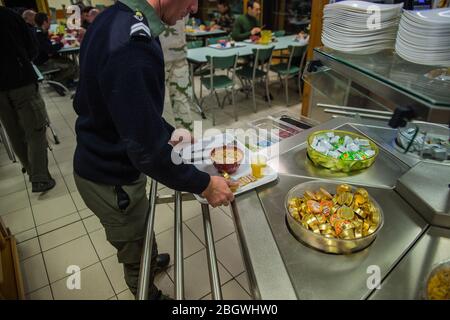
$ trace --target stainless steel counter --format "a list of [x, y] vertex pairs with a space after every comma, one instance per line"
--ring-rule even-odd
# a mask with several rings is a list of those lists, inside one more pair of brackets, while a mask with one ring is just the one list
[[[237, 198], [237, 207], [234, 213], [241, 247], [248, 273], [253, 296], [258, 299], [363, 299], [379, 294], [365, 284], [369, 276], [367, 267], [378, 266], [381, 273], [382, 287], [390, 281], [394, 281], [398, 266], [402, 265], [404, 259], [430, 226], [407, 200], [396, 193], [397, 180], [421, 161], [416, 158], [412, 159], [396, 150], [392, 143], [396, 131], [385, 127], [382, 123], [369, 120], [361, 120], [337, 118], [282, 141], [279, 145], [279, 162], [274, 159], [269, 162], [276, 166], [280, 174], [279, 180]], [[381, 206], [385, 215], [385, 224], [375, 241], [363, 251], [349, 255], [335, 255], [322, 253], [299, 242], [290, 233], [286, 224], [284, 204], [285, 197], [290, 188], [296, 185], [314, 179], [343, 181], [356, 185], [364, 186]], [[358, 174], [346, 175], [333, 175], [329, 172], [313, 167], [306, 155], [306, 138], [312, 131], [337, 128], [359, 132], [367, 135], [377, 143], [381, 151], [375, 164], [370, 168]]]
[[423, 161], [413, 168], [399, 179], [397, 188], [397, 192], [410, 202], [426, 219], [430, 224], [450, 228], [450, 166]]
[[450, 259], [450, 230], [436, 227], [431, 227], [408, 253], [394, 270], [385, 280], [382, 284], [380, 290], [375, 290], [369, 299], [423, 299], [422, 294], [426, 279], [433, 266], [440, 262]]
[[[380, 148], [380, 152], [374, 164], [369, 168], [361, 172], [341, 173], [332, 172], [327, 169], [318, 167], [314, 165], [307, 155], [306, 143], [302, 143], [297, 147], [282, 155], [279, 160], [278, 171], [279, 173], [304, 177], [310, 177], [316, 179], [326, 179], [342, 181], [355, 184], [360, 184], [368, 186], [376, 186], [386, 188], [394, 188], [397, 179], [405, 173], [409, 169], [407, 165], [398, 160], [382, 148]], [[347, 124], [336, 127], [336, 129], [359, 133], [357, 129], [351, 125]]]
[[396, 264], [400, 258], [418, 238], [427, 226], [426, 222], [404, 201], [392, 190], [370, 187], [366, 188], [372, 196], [378, 200], [385, 216], [385, 223], [375, 241], [365, 250], [349, 255], [340, 255], [324, 254], [297, 241], [290, 233], [286, 225], [284, 204], [286, 192], [299, 183], [310, 181], [308, 178], [280, 175], [280, 180], [277, 185], [259, 191], [259, 196], [276, 242], [299, 299], [359, 299], [366, 298], [372, 291], [366, 287], [368, 266], [379, 266], [382, 277], [386, 276]]

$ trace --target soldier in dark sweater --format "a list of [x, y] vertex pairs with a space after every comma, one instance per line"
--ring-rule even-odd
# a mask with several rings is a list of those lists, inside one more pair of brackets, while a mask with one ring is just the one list
[[[174, 128], [162, 118], [164, 102], [164, 58], [158, 37], [165, 28], [164, 23], [174, 25], [176, 21], [197, 10], [197, 0], [120, 0], [97, 17], [87, 31], [81, 47], [80, 58], [80, 79], [74, 101], [75, 112], [79, 115], [76, 123], [77, 145], [74, 158], [74, 179], [80, 194], [86, 204], [99, 218], [105, 229], [107, 239], [116, 248], [119, 262], [124, 264], [125, 280], [132, 293], [136, 294], [149, 203], [146, 194], [147, 175], [173, 189], [203, 195], [212, 206], [227, 205], [234, 198], [225, 179], [199, 171], [193, 165], [183, 164], [177, 165], [172, 160]], [[153, 283], [154, 272], [169, 265], [169, 255], [158, 255], [154, 240], [149, 296], [152, 300], [164, 297]]]

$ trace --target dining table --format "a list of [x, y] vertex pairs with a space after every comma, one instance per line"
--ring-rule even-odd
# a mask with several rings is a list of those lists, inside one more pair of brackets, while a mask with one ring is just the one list
[[247, 40], [240, 42], [236, 42], [234, 46], [221, 48], [217, 46], [212, 45], [204, 47], [189, 49], [187, 51], [187, 57], [190, 67], [190, 74], [193, 91], [193, 97], [195, 101], [200, 107], [202, 116], [205, 114], [201, 104], [195, 94], [194, 69], [195, 67], [207, 63], [207, 56], [216, 57], [221, 57], [233, 55], [237, 55], [240, 57], [248, 57], [253, 55], [253, 49], [266, 48], [273, 46], [275, 51], [288, 49], [291, 46], [296, 46], [307, 45], [307, 41], [299, 40], [296, 35], [289, 35], [287, 36], [273, 38], [273, 41], [267, 44], [260, 44]]
[[186, 30], [185, 34], [188, 41], [191, 40], [200, 39], [203, 41], [203, 45], [206, 45], [206, 40], [207, 38], [224, 36], [228, 33], [225, 31], [220, 29], [210, 30], [192, 29], [192, 28]]

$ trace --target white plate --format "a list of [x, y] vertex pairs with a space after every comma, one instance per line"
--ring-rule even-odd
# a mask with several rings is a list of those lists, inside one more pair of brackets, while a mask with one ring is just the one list
[[445, 40], [450, 40], [450, 28], [447, 30], [442, 30], [442, 31], [434, 29], [434, 30], [427, 29], [423, 28], [417, 28], [410, 25], [402, 21], [399, 26], [399, 31], [403, 33], [407, 34], [412, 37], [418, 36], [428, 38], [439, 38]]
[[389, 10], [397, 11], [402, 9], [403, 7], [403, 3], [399, 4], [375, 4], [370, 2], [362, 1], [358, 1], [346, 0], [348, 1], [343, 1], [331, 4], [326, 5], [325, 7], [330, 8], [334, 8], [345, 7], [349, 9], [350, 10], [358, 11], [362, 11], [366, 12], [369, 7], [375, 5], [379, 8], [380, 11], [391, 11]]
[[[329, 10], [325, 9], [324, 12], [324, 17], [343, 16], [344, 16], [355, 19], [366, 19], [372, 15], [373, 15], [373, 12], [369, 11], [370, 12], [354, 12], [346, 10]], [[380, 13], [380, 17], [381, 21], [383, 21], [393, 19], [400, 16], [402, 12], [398, 11], [393, 11], [389, 12], [382, 12]]]
[[401, 20], [402, 22], [403, 20], [403, 24], [413, 29], [417, 32], [421, 32], [421, 30], [423, 30], [427, 32], [430, 31], [437, 33], [445, 33], [449, 31], [450, 27], [446, 25], [439, 24], [427, 24], [416, 22], [418, 21], [408, 19], [406, 16], [403, 16]]
[[352, 39], [356, 41], [359, 40], [365, 41], [369, 41], [379, 39], [395, 39], [397, 35], [397, 32], [379, 33], [380, 32], [362, 33], [354, 33], [346, 31], [342, 31], [339, 29], [324, 28], [323, 32], [328, 34], [329, 35], [345, 41], [347, 39]]
[[405, 55], [407, 55], [413, 57], [431, 60], [438, 61], [445, 61], [450, 60], [450, 55], [449, 53], [441, 52], [437, 52], [425, 50], [415, 50], [411, 48], [406, 46], [401, 42], [397, 42], [395, 47], [397, 51], [401, 52]]
[[381, 45], [365, 47], [356, 47], [356, 48], [345, 46], [347, 47], [342, 47], [330, 42], [324, 39], [322, 39], [322, 41], [325, 46], [335, 50], [338, 51], [356, 54], [363, 54], [361, 55], [375, 53], [384, 50], [389, 49], [393, 49], [394, 45], [385, 45], [381, 46]]
[[450, 61], [437, 61], [426, 59], [422, 57], [418, 58], [416, 57], [412, 57], [403, 53], [403, 52], [396, 50], [396, 53], [403, 59], [413, 63], [424, 65], [437, 66], [450, 67]]
[[[252, 152], [237, 139], [229, 134], [223, 134], [221, 135], [215, 136], [203, 142], [202, 139], [192, 146], [190, 145], [183, 149], [182, 153], [182, 157], [187, 160], [189, 159], [192, 152], [192, 150], [201, 150], [202, 146], [206, 146], [207, 151], [204, 153], [205, 161], [198, 163], [194, 163], [196, 168], [211, 175], [220, 176], [219, 172], [217, 170], [213, 165], [211, 160], [209, 159], [210, 149], [232, 143], [235, 141], [238, 148], [244, 152], [244, 158], [239, 168], [234, 174], [230, 175], [232, 179], [236, 180], [244, 176], [251, 174], [250, 160], [255, 153]], [[240, 188], [233, 194], [236, 196], [253, 189], [271, 182], [278, 178], [278, 173], [268, 164], [264, 169], [264, 176], [256, 181]], [[207, 203], [206, 199], [198, 195], [194, 195], [199, 202], [203, 203]]]
[[367, 23], [365, 22], [362, 24], [352, 24], [352, 23], [348, 21], [344, 21], [329, 19], [325, 20], [324, 21], [324, 28], [329, 27], [333, 27], [338, 26], [343, 29], [354, 32], [354, 31], [359, 32], [371, 32], [376, 31], [381, 32], [393, 29], [393, 30], [397, 30], [397, 29], [399, 25], [399, 20], [396, 21], [392, 23], [386, 24], [381, 24], [379, 28], [375, 29], [369, 29]]
[[428, 51], [440, 51], [449, 55], [450, 55], [450, 43], [447, 44], [436, 41], [437, 42], [428, 41], [430, 42], [421, 42], [414, 38], [406, 37], [405, 38], [403, 34], [399, 34], [397, 38], [397, 42], [401, 42], [406, 47], [413, 49], [411, 50]]
[[[351, 13], [346, 12], [334, 11], [327, 11], [329, 12], [324, 12], [323, 16], [324, 20], [331, 19], [342, 19], [350, 21], [354, 23], [362, 24], [366, 23], [367, 20], [371, 18], [372, 14], [369, 13], [367, 14], [356, 15]], [[393, 13], [395, 14], [384, 15], [380, 15], [379, 18], [381, 23], [387, 23], [400, 19], [401, 16], [400, 13]]]
[[440, 8], [442, 9], [437, 9], [418, 11], [405, 11], [404, 14], [405, 15], [412, 20], [414, 20], [419, 23], [422, 24], [437, 25], [441, 24], [450, 26], [450, 8]]
[[330, 41], [347, 45], [363, 46], [374, 45], [372, 44], [383, 43], [395, 43], [396, 39], [394, 35], [390, 37], [371, 38], [367, 37], [361, 37], [357, 38], [351, 37], [342, 38], [334, 36], [333, 35], [326, 32], [323, 32], [322, 37], [326, 38]]

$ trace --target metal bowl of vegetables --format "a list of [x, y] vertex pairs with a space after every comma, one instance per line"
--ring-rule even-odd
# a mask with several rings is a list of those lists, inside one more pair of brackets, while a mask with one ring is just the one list
[[422, 292], [422, 298], [429, 300], [450, 300], [450, 260], [440, 262], [433, 266], [431, 271], [428, 275], [424, 284]]
[[364, 169], [369, 167], [374, 163], [379, 152], [377, 145], [371, 140], [361, 135], [351, 132], [339, 130], [324, 130], [312, 133], [307, 140], [307, 152], [310, 159], [316, 166], [324, 167], [332, 171], [350, 172]]

